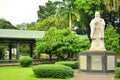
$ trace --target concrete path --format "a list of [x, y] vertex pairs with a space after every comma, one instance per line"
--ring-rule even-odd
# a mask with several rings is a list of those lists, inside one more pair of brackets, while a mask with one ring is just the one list
[[114, 74], [112, 73], [106, 73], [108, 74], [104, 73], [81, 73], [77, 71], [75, 72], [75, 76], [73, 80], [114, 80]]

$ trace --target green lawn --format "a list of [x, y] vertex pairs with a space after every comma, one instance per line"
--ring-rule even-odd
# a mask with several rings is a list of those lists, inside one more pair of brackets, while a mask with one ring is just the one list
[[39, 78], [35, 77], [34, 73], [33, 75], [32, 67], [25, 68], [18, 66], [10, 66], [6, 67], [0, 67], [0, 80], [71, 80], [69, 79], [60, 79], [46, 78]]
[[[73, 80], [71, 79], [62, 79], [48, 78], [38, 78], [34, 76], [36, 75], [34, 75], [32, 70], [32, 66], [27, 68], [25, 68], [18, 66], [8, 66], [4, 67], [0, 67], [0, 80]], [[120, 80], [120, 78], [116, 78], [115, 80]]]
[[116, 78], [115, 80], [120, 80], [120, 78]]

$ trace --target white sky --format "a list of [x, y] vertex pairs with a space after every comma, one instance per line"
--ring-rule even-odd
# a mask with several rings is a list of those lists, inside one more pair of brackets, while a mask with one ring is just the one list
[[[24, 22], [29, 23], [33, 21], [36, 21], [37, 19], [37, 12], [39, 8], [38, 9], [39, 5], [45, 5], [43, 4], [49, 0], [0, 0], [0, 18], [4, 18], [9, 21], [14, 25], [23, 23]], [[57, 1], [55, 0], [50, 0], [53, 1]]]

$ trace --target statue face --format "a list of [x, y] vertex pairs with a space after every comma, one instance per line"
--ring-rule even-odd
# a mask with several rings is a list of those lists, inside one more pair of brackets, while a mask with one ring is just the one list
[[99, 12], [95, 12], [95, 18], [100, 18], [100, 13]]

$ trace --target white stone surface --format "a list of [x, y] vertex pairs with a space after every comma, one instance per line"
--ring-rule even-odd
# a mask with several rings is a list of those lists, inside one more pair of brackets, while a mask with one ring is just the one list
[[114, 56], [109, 55], [111, 56], [107, 56], [107, 70], [115, 70], [115, 56], [113, 55]]
[[102, 70], [102, 56], [91, 56], [91, 70]]
[[90, 36], [92, 40], [91, 47], [90, 46], [90, 51], [105, 51], [106, 50], [104, 46], [104, 33], [105, 21], [101, 18], [100, 17], [100, 13], [98, 12], [95, 13], [95, 18], [91, 20], [90, 25], [90, 27], [91, 31]]
[[80, 69], [86, 70], [87, 68], [87, 57], [83, 55], [82, 57], [82, 55], [79, 57], [80, 61], [79, 59], [80, 63]]

